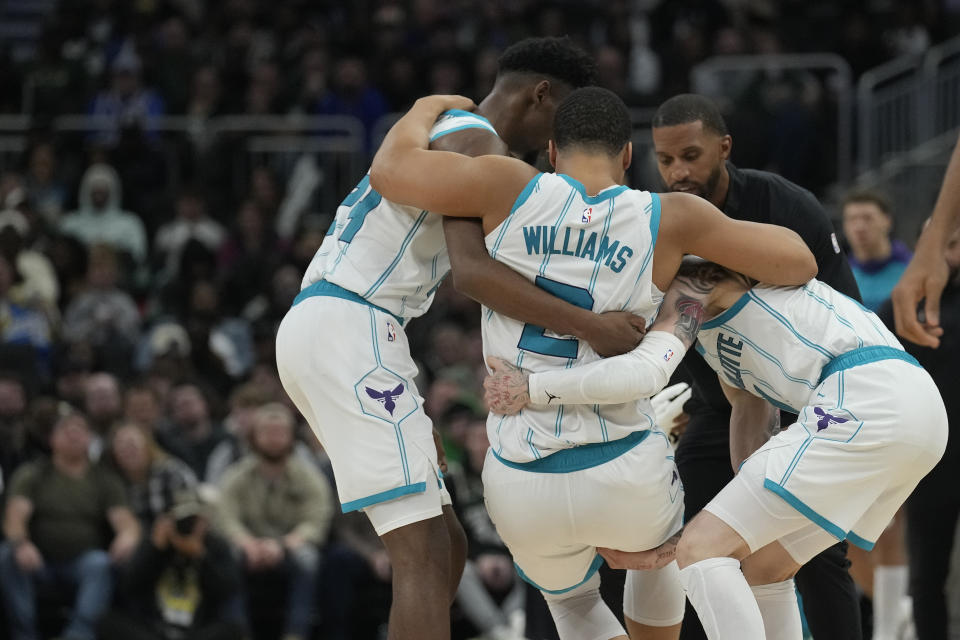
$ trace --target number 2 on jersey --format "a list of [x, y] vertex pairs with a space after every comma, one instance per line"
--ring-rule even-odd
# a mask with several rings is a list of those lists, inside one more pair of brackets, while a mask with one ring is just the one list
[[[574, 338], [555, 338], [546, 336], [544, 328], [529, 323], [524, 325], [517, 347], [524, 350], [544, 355], [562, 358], [576, 358], [580, 341]], [[588, 289], [565, 284], [538, 275], [535, 280], [535, 285], [555, 296], [571, 304], [591, 311], [595, 302]]]
[[[346, 206], [351, 207], [348, 216], [348, 222], [338, 238], [341, 242], [350, 243], [363, 224], [367, 214], [379, 205], [382, 199], [381, 194], [371, 188], [361, 200], [362, 196], [369, 186], [369, 175], [366, 175], [355, 188], [343, 201], [340, 206]], [[326, 235], [332, 235], [337, 227], [335, 219]]]

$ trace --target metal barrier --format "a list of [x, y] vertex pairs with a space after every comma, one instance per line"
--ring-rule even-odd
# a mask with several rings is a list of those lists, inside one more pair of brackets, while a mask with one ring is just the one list
[[[731, 113], [753, 113], [762, 108], [757, 96], [786, 109], [794, 109], [798, 106], [806, 106], [814, 118], [828, 118], [835, 122], [835, 138], [829, 135], [821, 140], [803, 140], [806, 145], [821, 143], [822, 147], [808, 153], [814, 169], [824, 161], [822, 155], [828, 151], [833, 155], [835, 139], [835, 166], [827, 180], [845, 182], [852, 174], [852, 133], [851, 114], [853, 93], [852, 74], [849, 65], [842, 57], [829, 53], [804, 54], [719, 56], [708, 59], [691, 70], [691, 85], [694, 91], [717, 99], [724, 106], [730, 105]], [[790, 158], [790, 150], [784, 150], [784, 158]], [[778, 87], [783, 95], [775, 94]], [[763, 136], [762, 130], [755, 135]], [[797, 95], [790, 95], [791, 90]]]
[[857, 88], [858, 116], [858, 170], [864, 172], [878, 168], [885, 162], [960, 125], [960, 35], [928, 50], [924, 56], [904, 56], [865, 72], [860, 78]]

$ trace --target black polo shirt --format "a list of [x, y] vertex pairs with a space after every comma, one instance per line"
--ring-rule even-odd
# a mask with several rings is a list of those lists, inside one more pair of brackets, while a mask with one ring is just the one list
[[[818, 266], [817, 278], [850, 297], [860, 300], [859, 290], [846, 258], [840, 249], [832, 223], [817, 199], [812, 193], [778, 175], [764, 171], [737, 168], [729, 161], [726, 166], [730, 178], [727, 197], [722, 209], [727, 216], [736, 219], [784, 226], [798, 233], [815, 256]], [[691, 350], [681, 363], [677, 378], [691, 382], [694, 394], [685, 407], [692, 420], [677, 455], [687, 457], [728, 455], [730, 405], [723, 395], [716, 374], [697, 352]]]

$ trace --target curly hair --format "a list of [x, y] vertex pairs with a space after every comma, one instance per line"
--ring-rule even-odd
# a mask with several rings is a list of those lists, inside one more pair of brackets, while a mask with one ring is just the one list
[[596, 73], [596, 66], [591, 56], [574, 44], [569, 37], [554, 37], [528, 38], [518, 42], [507, 48], [498, 60], [499, 74], [514, 73], [532, 73], [545, 75], [565, 83], [576, 89], [593, 84]]
[[556, 112], [554, 123], [554, 141], [558, 148], [562, 150], [572, 146], [587, 150], [602, 152], [612, 156], [618, 154], [632, 138], [632, 124], [630, 114], [622, 99], [609, 90], [598, 87], [586, 87], [574, 91], [562, 101]]

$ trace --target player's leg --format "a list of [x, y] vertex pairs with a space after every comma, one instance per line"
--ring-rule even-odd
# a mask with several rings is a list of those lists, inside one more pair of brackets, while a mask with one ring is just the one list
[[686, 599], [683, 595], [679, 577], [679, 568], [675, 561], [658, 570], [637, 571], [631, 570], [627, 572], [623, 599], [624, 621], [631, 640], [677, 640], [684, 617]]
[[804, 614], [812, 634], [825, 640], [843, 640], [847, 638], [859, 638], [862, 634], [858, 592], [848, 569], [851, 562], [847, 559], [847, 550], [851, 547], [845, 542], [835, 543], [815, 556], [798, 571], [794, 580], [803, 599]]
[[[691, 522], [709, 501], [714, 498], [734, 476], [729, 454], [729, 416], [715, 413], [693, 414], [686, 429], [677, 446], [676, 453], [676, 462], [685, 490], [684, 505], [686, 522]], [[696, 612], [688, 600], [685, 604], [686, 609], [680, 636], [681, 640], [704, 640], [706, 636]]]
[[393, 572], [392, 585], [393, 600], [390, 613], [389, 640], [413, 640], [417, 639], [446, 640], [450, 638], [449, 608], [450, 594], [450, 538], [444, 516], [439, 516], [409, 524], [393, 530], [381, 536], [390, 558]]
[[600, 577], [595, 573], [590, 579], [572, 589], [559, 593], [542, 592], [555, 623], [561, 640], [629, 640], [623, 629], [600, 595]]

